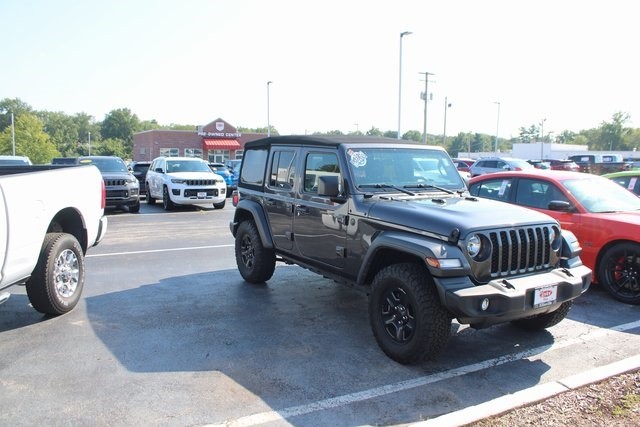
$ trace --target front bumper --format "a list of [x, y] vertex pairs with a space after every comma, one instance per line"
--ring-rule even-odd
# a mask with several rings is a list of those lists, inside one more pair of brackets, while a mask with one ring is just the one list
[[[475, 327], [483, 327], [553, 311], [557, 309], [562, 303], [575, 299], [586, 291], [591, 284], [592, 272], [588, 267], [581, 265], [571, 268], [559, 268], [549, 272], [514, 278], [492, 280], [487, 284], [479, 286], [451, 286], [441, 280], [437, 281], [441, 291], [444, 295], [445, 305], [461, 324], [470, 324]], [[535, 295], [542, 289], [546, 289], [550, 292], [555, 291], [555, 298], [538, 305], [534, 304]], [[483, 309], [483, 302], [488, 303]]]
[[210, 186], [202, 187], [186, 187], [178, 186], [171, 189], [171, 199], [173, 203], [181, 205], [187, 205], [209, 203], [214, 203], [212, 204], [220, 203], [226, 200], [226, 186], [208, 187]]

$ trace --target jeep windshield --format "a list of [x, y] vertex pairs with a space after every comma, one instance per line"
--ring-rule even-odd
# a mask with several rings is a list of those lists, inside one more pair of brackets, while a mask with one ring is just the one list
[[348, 149], [346, 153], [351, 176], [356, 187], [361, 191], [374, 192], [404, 192], [410, 194], [416, 191], [440, 191], [449, 192], [466, 188], [457, 169], [446, 152], [438, 150], [414, 148], [392, 147], [375, 147], [371, 148], [357, 147]]

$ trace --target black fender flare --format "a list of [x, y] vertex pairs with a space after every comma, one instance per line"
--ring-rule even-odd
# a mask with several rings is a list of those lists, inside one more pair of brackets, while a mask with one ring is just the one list
[[269, 249], [273, 248], [273, 242], [267, 218], [267, 217], [261, 204], [251, 200], [241, 199], [236, 207], [233, 221], [230, 224], [231, 233], [235, 236], [239, 222], [246, 219], [247, 216], [252, 217], [256, 226], [264, 247]]
[[436, 258], [444, 256], [448, 252], [450, 257], [460, 257], [460, 259], [464, 259], [461, 252], [458, 247], [447, 242], [428, 238], [423, 236], [395, 231], [388, 231], [380, 234], [373, 240], [364, 258], [359, 270], [357, 278], [357, 283], [362, 285], [367, 283], [367, 278], [373, 266], [376, 255], [380, 250], [387, 249], [403, 253], [421, 260], [423, 264], [433, 276], [439, 276], [442, 274], [439, 270], [428, 265], [426, 261], [427, 256]]

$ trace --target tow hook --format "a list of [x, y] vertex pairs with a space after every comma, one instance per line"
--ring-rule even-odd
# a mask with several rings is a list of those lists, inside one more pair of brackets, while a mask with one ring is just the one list
[[574, 275], [566, 268], [562, 268], [562, 272], [569, 277], [574, 277]]
[[506, 288], [511, 289], [515, 289], [515, 287], [511, 284], [505, 279], [506, 280], [502, 280], [501, 282]]

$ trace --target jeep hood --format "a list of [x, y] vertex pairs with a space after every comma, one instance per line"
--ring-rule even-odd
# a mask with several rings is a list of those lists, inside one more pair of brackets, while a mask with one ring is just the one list
[[427, 230], [448, 236], [454, 228], [460, 229], [461, 237], [465, 237], [467, 233], [478, 230], [485, 229], [525, 226], [550, 222], [557, 223], [552, 217], [534, 210], [502, 202], [485, 199], [451, 196], [453, 197], [436, 197], [386, 200], [375, 197], [364, 202], [370, 205], [368, 217], [417, 229]]

